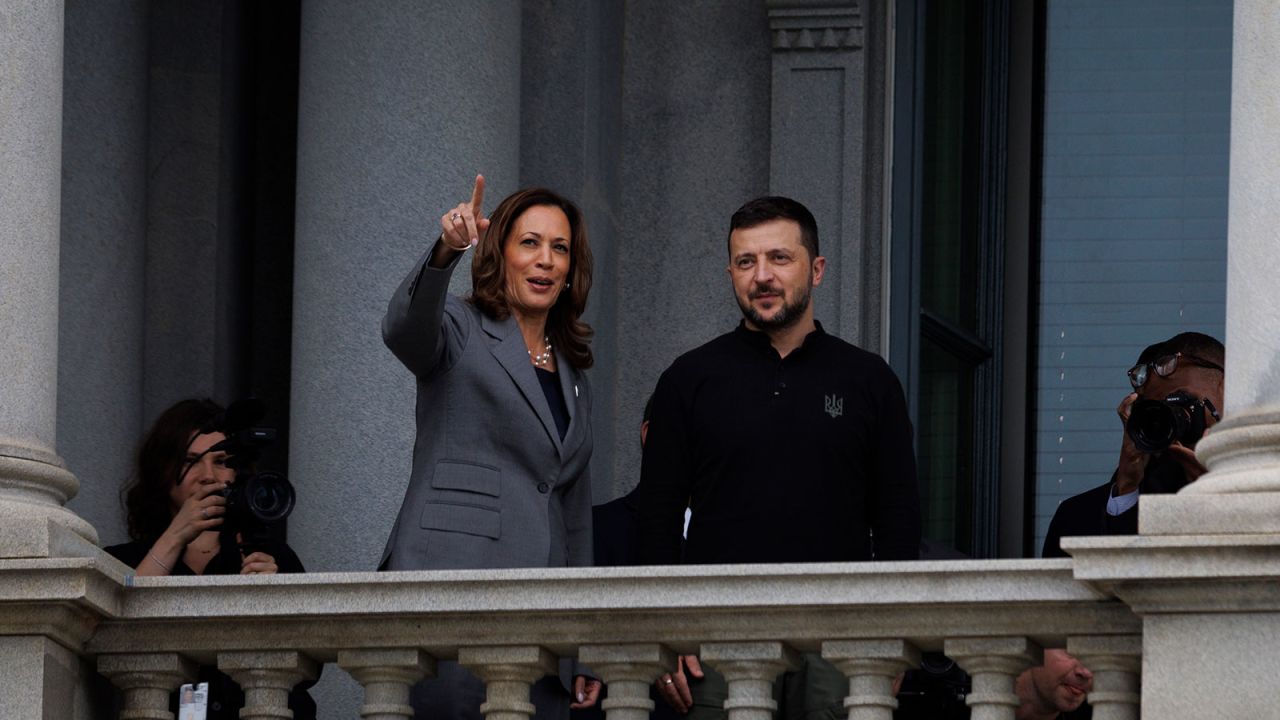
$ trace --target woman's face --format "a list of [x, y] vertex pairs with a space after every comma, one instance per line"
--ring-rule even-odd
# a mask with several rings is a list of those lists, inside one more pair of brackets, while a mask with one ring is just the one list
[[225, 439], [225, 435], [219, 432], [194, 435], [183, 460], [181, 480], [170, 489], [171, 511], [175, 513], [203, 485], [214, 484], [224, 487], [234, 481], [234, 471], [226, 465], [227, 454], [221, 451], [204, 453], [211, 447]]
[[559, 297], [569, 272], [571, 232], [569, 220], [562, 209], [550, 205], [536, 205], [528, 209], [517, 218], [503, 248], [507, 302], [514, 314], [524, 317], [546, 315]]

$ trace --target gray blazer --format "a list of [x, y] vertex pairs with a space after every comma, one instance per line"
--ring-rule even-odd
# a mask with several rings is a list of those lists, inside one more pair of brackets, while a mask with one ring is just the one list
[[558, 373], [571, 421], [562, 442], [515, 319], [495, 320], [447, 292], [448, 280], [459, 259], [444, 269], [428, 267], [429, 249], [394, 293], [381, 327], [385, 344], [417, 378], [416, 434], [410, 482], [379, 566], [391, 570], [577, 566], [592, 565], [591, 497], [588, 464], [591, 453], [590, 393], [585, 376], [556, 351]]

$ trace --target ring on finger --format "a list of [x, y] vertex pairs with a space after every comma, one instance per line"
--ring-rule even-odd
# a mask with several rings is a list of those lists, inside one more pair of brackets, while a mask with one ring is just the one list
[[666, 685], [672, 685], [674, 680], [670, 677], [666, 677], [668, 678], [665, 678], [664, 683]]
[[201, 515], [203, 519], [207, 520], [208, 518], [208, 513], [206, 508], [201, 508]]
[[459, 219], [461, 218], [460, 214], [455, 212], [451, 216], [451, 221], [456, 224]]

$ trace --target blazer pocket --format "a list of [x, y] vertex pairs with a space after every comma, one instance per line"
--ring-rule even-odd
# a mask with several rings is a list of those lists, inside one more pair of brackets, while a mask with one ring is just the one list
[[424, 507], [419, 526], [424, 529], [461, 533], [497, 539], [501, 536], [501, 513], [497, 510], [465, 505], [442, 503], [427, 503]]
[[431, 487], [437, 489], [470, 492], [496, 497], [501, 496], [501, 471], [496, 468], [470, 463], [447, 461], [437, 461], [431, 482]]

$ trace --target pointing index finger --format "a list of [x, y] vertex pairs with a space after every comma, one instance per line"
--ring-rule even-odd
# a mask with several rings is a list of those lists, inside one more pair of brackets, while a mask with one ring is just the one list
[[471, 202], [472, 211], [474, 216], [478, 219], [482, 216], [482, 204], [485, 185], [485, 180], [483, 176], [478, 174], [476, 177]]

